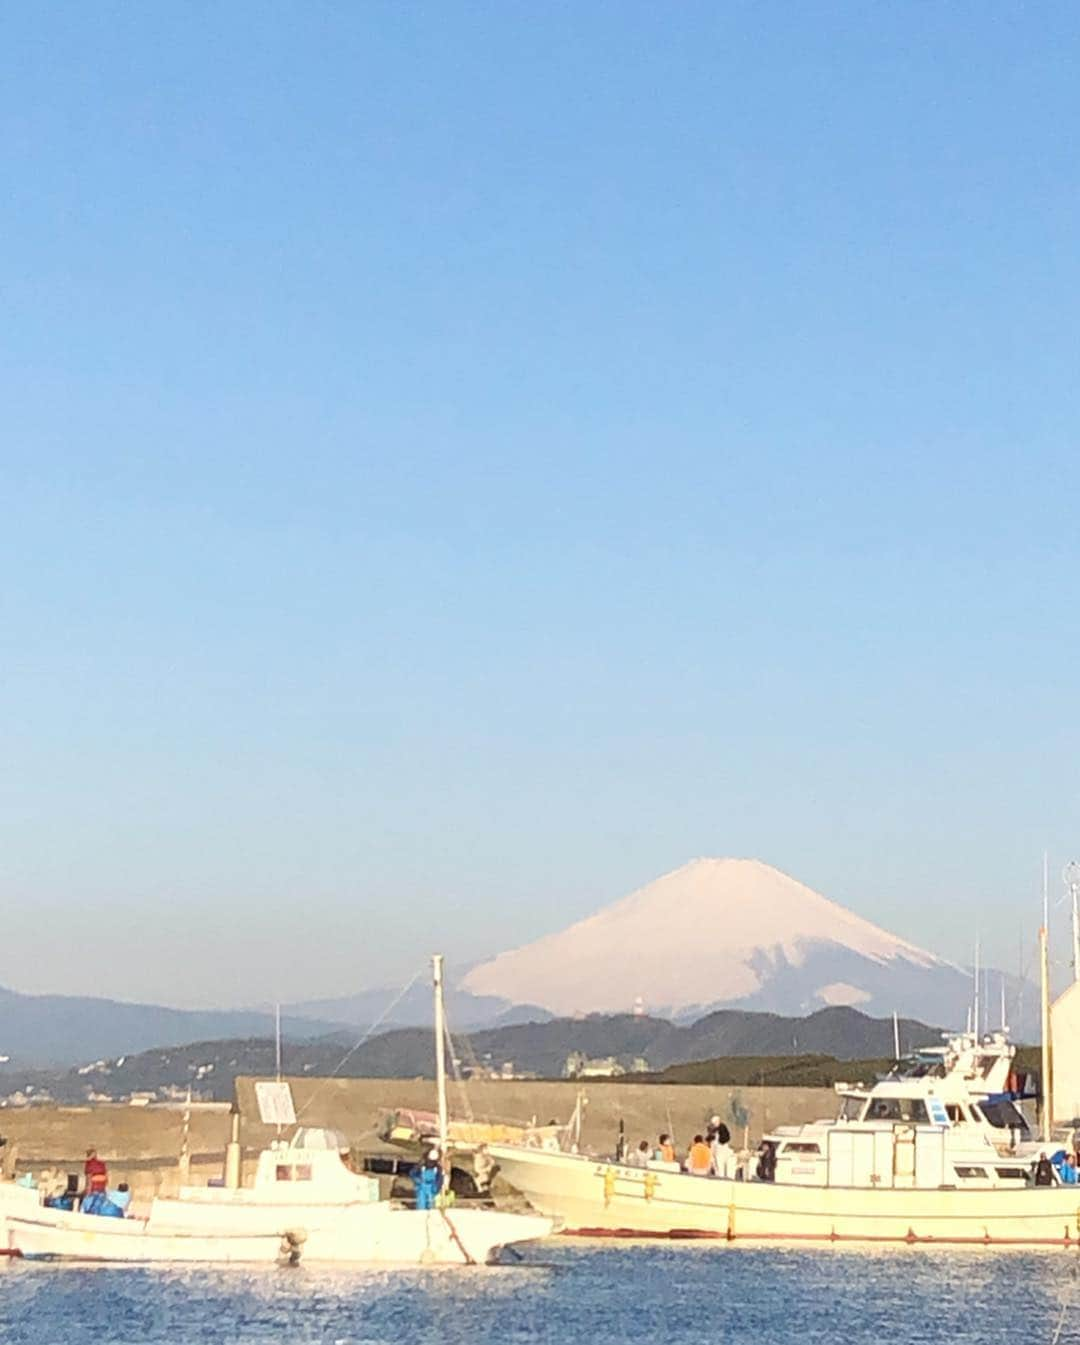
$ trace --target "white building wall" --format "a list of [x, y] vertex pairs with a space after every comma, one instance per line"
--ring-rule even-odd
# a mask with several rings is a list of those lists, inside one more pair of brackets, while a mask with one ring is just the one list
[[1052, 1119], [1056, 1122], [1067, 1122], [1080, 1117], [1080, 982], [1075, 982], [1050, 1006], [1052, 1057]]

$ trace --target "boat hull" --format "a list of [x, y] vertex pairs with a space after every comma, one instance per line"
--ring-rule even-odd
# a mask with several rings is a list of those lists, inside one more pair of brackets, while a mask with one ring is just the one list
[[276, 1234], [202, 1235], [179, 1230], [158, 1230], [148, 1220], [111, 1218], [43, 1209], [33, 1216], [7, 1213], [4, 1223], [8, 1253], [28, 1259], [86, 1261], [135, 1264], [167, 1263], [270, 1264], [298, 1259], [300, 1240]]
[[734, 1242], [841, 1242], [1045, 1246], [1080, 1246], [1080, 1186], [970, 1189], [877, 1189], [807, 1186], [699, 1177], [681, 1173], [636, 1169], [574, 1155], [491, 1145], [489, 1151], [505, 1181], [522, 1194], [537, 1211], [563, 1221], [562, 1233], [583, 1236], [711, 1238]]
[[382, 1200], [368, 1203], [292, 1205], [286, 1209], [255, 1198], [250, 1191], [215, 1192], [216, 1199], [155, 1199], [150, 1217], [154, 1226], [210, 1235], [217, 1231], [269, 1233], [284, 1227], [304, 1230], [303, 1262], [416, 1265], [429, 1264], [486, 1264], [495, 1261], [502, 1248], [540, 1239], [552, 1233], [552, 1221], [546, 1217], [484, 1209], [453, 1207], [426, 1211], [401, 1207]]

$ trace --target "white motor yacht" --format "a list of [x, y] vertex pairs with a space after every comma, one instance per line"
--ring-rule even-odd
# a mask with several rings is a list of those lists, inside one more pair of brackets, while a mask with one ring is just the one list
[[1080, 1186], [1064, 1183], [1056, 1173], [1047, 1186], [1035, 1183], [1035, 1167], [1044, 1147], [1034, 1141], [1018, 1103], [1021, 1089], [1013, 1070], [1015, 1050], [1004, 1033], [956, 1035], [901, 1062], [869, 1086], [841, 1085], [838, 1114], [829, 1120], [775, 1129], [766, 1135], [757, 1158], [747, 1157], [735, 1178], [692, 1175], [655, 1162], [641, 1169], [602, 1158], [526, 1145], [490, 1144], [487, 1151], [504, 1179], [541, 1212], [563, 1219], [563, 1232], [587, 1235], [699, 1237], [741, 1241], [838, 1241], [1069, 1246], [1080, 1245]]

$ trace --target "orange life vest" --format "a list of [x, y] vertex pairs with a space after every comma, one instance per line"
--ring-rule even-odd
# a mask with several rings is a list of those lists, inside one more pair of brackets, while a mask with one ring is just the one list
[[693, 1144], [690, 1149], [687, 1160], [687, 1168], [692, 1172], [707, 1173], [711, 1165], [711, 1152], [708, 1145], [702, 1142]]

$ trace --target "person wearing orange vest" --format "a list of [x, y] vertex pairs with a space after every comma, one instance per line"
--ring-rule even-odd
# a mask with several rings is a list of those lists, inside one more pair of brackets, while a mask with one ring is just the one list
[[694, 1141], [689, 1150], [686, 1162], [686, 1171], [693, 1175], [709, 1176], [712, 1166], [712, 1155], [709, 1145], [706, 1144], [702, 1135], [698, 1134], [694, 1136]]

